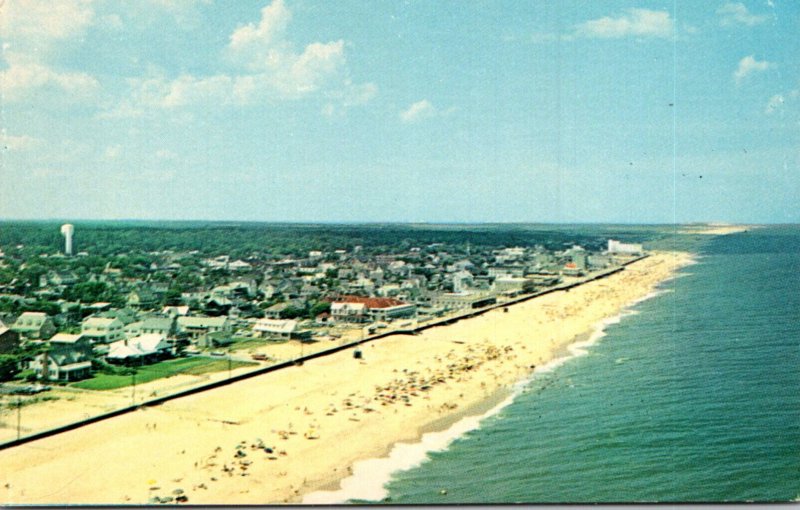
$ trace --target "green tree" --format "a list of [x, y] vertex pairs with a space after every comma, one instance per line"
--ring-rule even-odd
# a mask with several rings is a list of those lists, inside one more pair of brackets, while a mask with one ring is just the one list
[[314, 318], [318, 315], [325, 312], [329, 312], [331, 307], [331, 303], [324, 301], [319, 301], [309, 308], [308, 318]]
[[300, 317], [305, 315], [306, 309], [304, 308], [293, 306], [289, 306], [284, 310], [282, 315], [288, 319], [292, 319]]
[[18, 356], [12, 355], [0, 355], [0, 381], [7, 381], [12, 379], [20, 371], [19, 364], [19, 360]]
[[167, 291], [164, 295], [164, 304], [167, 306], [179, 306], [182, 302], [182, 298], [181, 291], [174, 287], [167, 290]]

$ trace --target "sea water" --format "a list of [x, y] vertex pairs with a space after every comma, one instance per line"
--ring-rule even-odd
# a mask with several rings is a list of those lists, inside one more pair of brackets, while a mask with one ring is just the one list
[[522, 383], [512, 397], [482, 417], [475, 417], [413, 445], [397, 445], [394, 458], [377, 459], [350, 480], [349, 490], [328, 494], [327, 501], [414, 503], [619, 502], [790, 501], [800, 497], [800, 237], [798, 226], [764, 228], [716, 238], [704, 244], [697, 264], [684, 268], [678, 277], [663, 283], [657, 293], [603, 324], [591, 338]]

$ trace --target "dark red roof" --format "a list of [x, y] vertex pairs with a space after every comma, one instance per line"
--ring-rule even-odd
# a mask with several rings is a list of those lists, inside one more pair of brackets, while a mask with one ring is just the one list
[[333, 302], [358, 303], [366, 304], [367, 308], [374, 309], [386, 308], [404, 305], [408, 304], [398, 299], [390, 298], [368, 297], [361, 296], [345, 295], [332, 299]]

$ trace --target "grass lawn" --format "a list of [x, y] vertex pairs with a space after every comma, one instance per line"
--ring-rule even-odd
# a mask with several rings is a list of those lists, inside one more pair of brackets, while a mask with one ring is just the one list
[[[158, 379], [181, 374], [197, 375], [228, 370], [229, 364], [228, 359], [214, 359], [202, 357], [191, 357], [168, 360], [153, 364], [137, 367], [136, 383], [141, 384]], [[97, 373], [93, 378], [77, 382], [70, 385], [77, 388], [95, 390], [110, 390], [132, 385], [133, 381], [131, 375], [116, 375]], [[245, 366], [255, 365], [258, 363], [230, 360], [230, 367], [234, 369]]]
[[233, 337], [234, 342], [228, 346], [230, 348], [234, 350], [241, 350], [266, 346], [267, 345], [272, 345], [286, 343], [286, 340], [272, 340], [261, 338]]

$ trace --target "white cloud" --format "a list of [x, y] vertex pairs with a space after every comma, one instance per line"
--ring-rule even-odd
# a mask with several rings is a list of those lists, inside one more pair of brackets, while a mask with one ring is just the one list
[[151, 110], [170, 110], [196, 104], [202, 104], [225, 105], [236, 101], [236, 79], [223, 74], [206, 77], [196, 77], [186, 74], [174, 79], [170, 79], [161, 74], [156, 73], [144, 78], [130, 79], [131, 96], [120, 103], [98, 115], [99, 118], [128, 118], [139, 117]]
[[781, 94], [776, 94], [770, 98], [765, 109], [765, 114], [771, 114], [777, 110], [782, 107], [785, 101], [785, 97]]
[[9, 67], [0, 72], [0, 88], [3, 92], [3, 99], [10, 102], [19, 101], [41, 92], [48, 92], [66, 95], [71, 100], [86, 100], [94, 97], [99, 88], [99, 84], [96, 79], [86, 73], [65, 71], [61, 72], [41, 64], [13, 58], [8, 58]]
[[290, 59], [291, 65], [286, 69], [278, 72], [276, 83], [278, 90], [287, 96], [294, 97], [315, 91], [322, 85], [325, 80], [334, 75], [342, 68], [345, 62], [344, 51], [344, 42], [340, 40], [335, 42], [325, 43], [313, 43], [307, 46], [304, 52], [295, 59]]
[[197, 7], [198, 4], [211, 4], [211, 0], [149, 0], [149, 3], [157, 7], [173, 12], [192, 10]]
[[276, 0], [262, 9], [259, 22], [240, 26], [232, 32], [225, 54], [236, 71], [207, 76], [183, 75], [172, 80], [160, 75], [130, 81], [131, 97], [103, 113], [101, 118], [141, 116], [146, 109], [169, 109], [199, 104], [230, 105], [246, 105], [269, 99], [299, 99], [323, 90], [331, 91], [342, 90], [342, 98], [348, 88], [359, 87], [346, 80], [345, 44], [343, 40], [310, 43], [299, 53], [293, 50], [291, 44], [284, 36], [291, 14], [282, 0]]
[[741, 59], [733, 76], [736, 83], [739, 84], [743, 80], [752, 74], [765, 71], [776, 66], [776, 64], [766, 61], [757, 61], [752, 54]]
[[615, 18], [611, 17], [605, 17], [585, 22], [576, 27], [576, 33], [585, 37], [598, 38], [618, 38], [630, 36], [649, 37], [669, 37], [673, 34], [674, 26], [669, 11], [655, 11], [646, 9], [632, 8], [625, 14]]
[[109, 3], [116, 9], [125, 13], [125, 19], [136, 25], [164, 24], [164, 15], [171, 17], [168, 21], [172, 28], [176, 27], [182, 30], [188, 30], [197, 27], [201, 21], [203, 13], [200, 7], [211, 4], [211, 0], [138, 0], [134, 1]]
[[232, 95], [233, 81], [228, 75], [219, 75], [197, 78], [190, 75], [183, 75], [167, 84], [163, 89], [164, 95], [154, 97], [161, 107], [172, 108], [203, 102], [226, 103]]
[[800, 97], [800, 88], [796, 88], [784, 93], [775, 94], [769, 99], [765, 108], [765, 114], [769, 115], [782, 110], [786, 106], [797, 101]]
[[755, 15], [749, 12], [746, 6], [740, 2], [734, 3], [727, 3], [715, 11], [720, 17], [720, 25], [724, 26], [739, 25], [754, 26], [763, 23], [768, 19], [766, 15]]
[[410, 105], [410, 107], [399, 114], [401, 120], [405, 123], [410, 123], [419, 121], [426, 118], [429, 118], [435, 115], [437, 111], [435, 107], [427, 100], [423, 99]]
[[322, 111], [325, 115], [330, 116], [339, 113], [344, 113], [344, 111], [351, 107], [365, 104], [372, 100], [378, 93], [378, 88], [374, 83], [354, 84], [348, 78], [342, 88], [330, 92], [326, 95], [332, 101], [324, 106]]
[[3, 14], [0, 18], [0, 37], [15, 42], [23, 40], [40, 44], [44, 42], [63, 40], [81, 35], [92, 22], [94, 18], [94, 13], [91, 0], [6, 0], [2, 6]]
[[240, 87], [240, 93], [247, 93], [272, 95], [276, 94], [285, 98], [297, 98], [317, 90], [329, 79], [337, 75], [345, 67], [344, 41], [340, 40], [325, 43], [315, 42], [307, 45], [301, 53], [296, 53], [284, 35], [292, 14], [281, 0], [275, 0], [261, 10], [261, 18], [258, 23], [252, 23], [238, 27], [231, 35], [227, 51], [231, 60], [249, 71]]
[[0, 133], [0, 150], [7, 150], [17, 152], [25, 151], [33, 149], [41, 143], [41, 140], [27, 135], [9, 135], [4, 128]]
[[0, 36], [3, 40], [3, 55], [7, 67], [0, 72], [0, 85], [5, 100], [12, 102], [47, 93], [58, 94], [61, 100], [85, 100], [94, 96], [99, 86], [97, 80], [88, 74], [79, 71], [59, 70], [51, 66], [49, 61], [56, 52], [62, 52], [65, 45], [80, 39], [95, 20], [93, 0], [60, 0], [55, 2], [48, 0], [8, 0], [0, 5]]
[[[251, 23], [238, 28], [230, 35], [229, 51], [240, 54], [246, 54], [251, 62], [263, 64], [268, 64], [270, 51], [276, 43], [280, 41], [291, 17], [291, 13], [286, 7], [283, 0], [274, 0], [271, 4], [264, 7], [261, 12], [261, 18], [258, 24]], [[267, 57], [266, 63], [261, 61]]]

